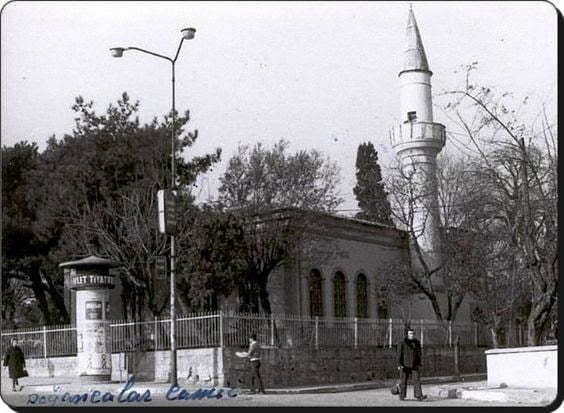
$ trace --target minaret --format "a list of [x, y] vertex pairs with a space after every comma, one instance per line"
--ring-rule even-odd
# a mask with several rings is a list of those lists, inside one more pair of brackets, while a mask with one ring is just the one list
[[[441, 261], [440, 222], [437, 193], [436, 166], [436, 157], [445, 144], [445, 127], [441, 124], [433, 122], [433, 116], [431, 90], [431, 73], [413, 11], [410, 6], [406, 35], [406, 48], [404, 52], [402, 68], [399, 73], [400, 87], [400, 124], [393, 129], [391, 135], [391, 143], [400, 162], [401, 169], [406, 176], [410, 176], [415, 187], [413, 226], [416, 238], [425, 258], [430, 270], [440, 265]], [[417, 266], [418, 260], [415, 254], [412, 257]]]

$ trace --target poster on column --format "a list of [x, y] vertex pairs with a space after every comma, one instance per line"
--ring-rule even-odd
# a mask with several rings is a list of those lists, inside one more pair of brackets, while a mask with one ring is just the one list
[[102, 302], [100, 301], [86, 301], [85, 308], [85, 319], [88, 320], [102, 320]]
[[86, 367], [90, 374], [94, 373], [93, 370], [106, 369], [110, 367], [108, 354], [109, 348], [106, 331], [106, 322], [102, 321], [98, 322], [89, 322], [82, 330], [83, 344], [83, 355], [86, 356]]
[[90, 323], [84, 327], [83, 331], [84, 351], [95, 353], [104, 353], [106, 350], [106, 343], [105, 322], [101, 322], [97, 323]]

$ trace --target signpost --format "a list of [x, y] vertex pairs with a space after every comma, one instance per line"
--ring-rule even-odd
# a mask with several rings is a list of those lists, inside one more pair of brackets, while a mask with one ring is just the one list
[[165, 280], [168, 278], [167, 265], [168, 258], [165, 256], [157, 256], [155, 260], [155, 275], [156, 279], [161, 280]]
[[[176, 331], [176, 323], [175, 302], [176, 298], [175, 289], [175, 237], [177, 230], [176, 203], [176, 191], [169, 189], [164, 189], [157, 192], [158, 202], [159, 232], [170, 235], [170, 331], [170, 346], [171, 350], [170, 363], [170, 374], [169, 379], [171, 384], [177, 385]], [[176, 185], [176, 176], [174, 172], [174, 155], [175, 157], [174, 146], [175, 137], [173, 128], [173, 135], [172, 142], [173, 147], [172, 166], [172, 186]], [[174, 83], [174, 73], [173, 75], [173, 85]], [[173, 93], [173, 103], [174, 101], [174, 91]], [[173, 115], [174, 113], [174, 103], [173, 105]]]
[[155, 257], [154, 273], [153, 280], [154, 295], [154, 299], [158, 306], [165, 305], [166, 300], [169, 296], [169, 292], [166, 287], [168, 280], [168, 276], [170, 269], [168, 263], [169, 257], [164, 255]]
[[169, 189], [162, 190], [159, 190], [157, 194], [158, 198], [159, 229], [160, 233], [171, 235], [176, 235], [177, 228], [176, 209], [176, 191]]

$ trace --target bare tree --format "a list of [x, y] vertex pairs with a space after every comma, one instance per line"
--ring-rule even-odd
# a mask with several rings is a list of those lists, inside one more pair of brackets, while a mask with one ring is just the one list
[[[476, 230], [484, 219], [484, 198], [488, 195], [485, 190], [476, 185], [476, 176], [468, 167], [468, 160], [451, 158], [448, 154], [444, 154], [439, 158], [436, 178], [439, 211], [442, 224], [440, 229], [441, 243], [441, 258], [438, 266], [435, 258], [428, 255], [421, 244], [422, 235], [429, 230], [427, 217], [432, 213], [428, 210], [421, 210], [426, 204], [420, 200], [428, 195], [421, 191], [420, 181], [414, 179], [415, 174], [406, 173], [404, 169], [397, 167], [392, 170], [387, 183], [394, 216], [398, 226], [409, 234], [412, 258], [412, 266], [395, 267], [394, 277], [402, 280], [405, 292], [397, 294], [404, 295], [416, 291], [424, 294], [429, 301], [438, 320], [454, 320], [464, 300], [475, 287], [477, 277], [483, 269], [485, 256], [483, 252], [484, 234]], [[415, 217], [416, 213], [425, 218], [416, 222]], [[443, 305], [441, 297], [445, 298]]]
[[[528, 345], [539, 344], [550, 320], [550, 315], [557, 302], [558, 277], [557, 222], [557, 146], [554, 127], [549, 121], [544, 106], [540, 111], [540, 132], [535, 128], [536, 123], [527, 124], [520, 120], [520, 108], [512, 110], [508, 101], [511, 97], [509, 93], [498, 94], [491, 88], [477, 86], [469, 82], [469, 75], [476, 67], [475, 63], [465, 67], [467, 78], [466, 87], [462, 90], [455, 90], [445, 93], [453, 99], [444, 107], [457, 122], [471, 146], [480, 158], [482, 174], [495, 190], [491, 203], [493, 210], [491, 224], [502, 230], [506, 237], [505, 241], [515, 255], [515, 266], [530, 286], [530, 310], [528, 316]], [[521, 102], [521, 106], [527, 105], [526, 96]]]

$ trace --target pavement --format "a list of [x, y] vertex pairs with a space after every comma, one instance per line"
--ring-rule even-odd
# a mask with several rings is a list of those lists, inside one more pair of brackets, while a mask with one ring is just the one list
[[555, 399], [557, 395], [557, 388], [540, 388], [508, 387], [503, 385], [495, 387], [488, 387], [486, 379], [483, 381], [468, 383], [458, 383], [438, 385], [430, 389], [430, 394], [442, 398], [472, 400], [488, 402], [497, 402], [515, 405], [524, 405], [543, 406], [551, 404]]
[[[421, 378], [424, 392], [435, 405], [455, 405], [460, 406], [469, 405], [547, 406], [556, 398], [556, 389], [539, 389], [502, 387], [488, 388], [485, 374], [473, 374], [470, 375]], [[389, 391], [395, 380], [349, 383], [319, 386], [284, 388], [266, 388], [266, 395], [251, 396], [245, 389], [237, 389], [237, 401], [269, 405], [269, 403], [284, 405], [298, 403], [329, 403], [329, 399], [341, 404], [364, 397], [367, 402], [383, 403], [387, 405], [397, 404], [397, 396], [392, 396]], [[125, 382], [97, 383], [79, 383], [76, 377], [29, 377], [22, 380], [23, 390], [14, 394], [11, 390], [11, 380], [2, 377], [2, 398], [19, 395], [17, 404], [25, 402], [23, 397], [32, 394], [53, 394], [57, 392], [83, 393], [97, 390], [102, 393], [107, 392], [118, 394], [125, 386]], [[140, 392], [149, 389], [155, 400], [163, 400], [170, 387], [170, 383], [136, 382], [131, 389]], [[192, 392], [199, 388], [208, 389], [214, 386], [180, 380], [178, 384], [180, 388]], [[337, 395], [333, 397], [330, 393], [344, 393], [350, 391], [350, 395]], [[412, 389], [411, 385], [408, 389], [408, 397]]]

